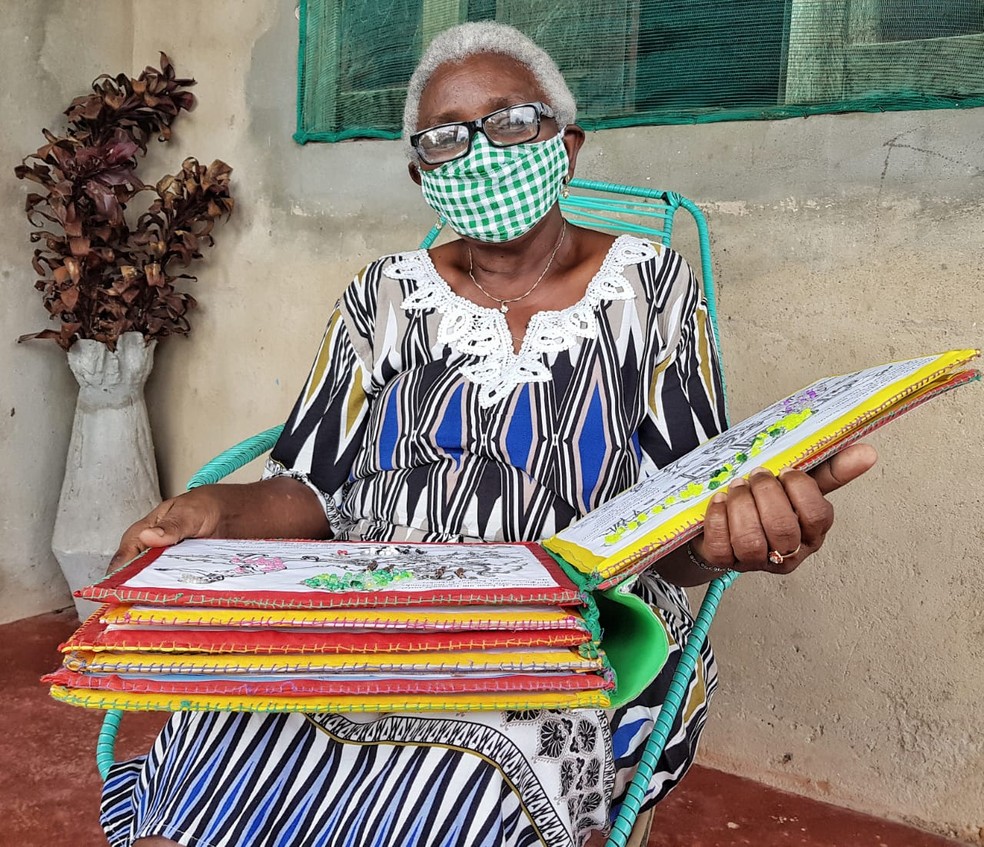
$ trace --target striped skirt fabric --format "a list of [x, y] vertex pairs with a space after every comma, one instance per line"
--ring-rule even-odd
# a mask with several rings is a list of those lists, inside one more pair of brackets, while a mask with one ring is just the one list
[[[148, 755], [114, 765], [104, 787], [101, 819], [111, 847], [129, 847], [138, 837], [161, 836], [192, 847], [332, 847], [578, 847], [592, 830], [606, 829], [636, 768], [691, 623], [684, 592], [643, 576], [635, 591], [659, 609], [672, 641], [669, 664], [638, 701], [617, 711], [552, 711], [371, 715], [322, 715], [235, 713], [175, 713]], [[713, 658], [706, 649], [647, 796], [647, 806], [657, 802], [677, 783], [692, 762], [706, 713], [706, 698], [717, 682]]]

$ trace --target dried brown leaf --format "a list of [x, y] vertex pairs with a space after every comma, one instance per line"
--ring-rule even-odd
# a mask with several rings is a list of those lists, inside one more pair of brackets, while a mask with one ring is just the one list
[[[195, 79], [178, 77], [170, 58], [162, 53], [160, 68], [147, 67], [135, 80], [125, 74], [101, 75], [93, 81], [90, 92], [74, 99], [65, 111], [69, 126], [63, 135], [43, 128], [44, 144], [13, 169], [16, 177], [41, 186], [25, 198], [25, 213], [34, 228], [29, 237], [37, 246], [31, 264], [39, 278], [33, 284], [59, 328], [22, 337], [52, 339], [66, 350], [80, 337], [96, 339], [112, 347], [121, 333], [135, 329], [150, 338], [189, 332], [185, 313], [196, 303], [191, 296], [174, 290], [175, 279], [192, 279], [187, 273], [174, 277], [168, 265], [186, 265], [201, 258], [202, 246], [213, 243], [209, 233], [217, 216], [231, 212], [228, 166], [217, 160], [206, 168], [190, 156], [176, 175], [165, 175], [150, 189], [136, 175], [135, 167], [151, 138], [170, 139], [172, 123], [180, 112], [194, 108], [197, 100], [189, 90]], [[151, 191], [151, 202], [134, 223], [127, 220], [127, 205], [141, 191]]]
[[65, 310], [70, 311], [74, 311], [79, 299], [79, 289], [75, 286], [70, 286], [60, 292], [60, 298]]

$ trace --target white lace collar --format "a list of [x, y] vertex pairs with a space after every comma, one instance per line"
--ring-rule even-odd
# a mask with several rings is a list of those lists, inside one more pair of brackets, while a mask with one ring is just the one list
[[461, 367], [461, 373], [480, 387], [478, 400], [482, 407], [492, 406], [519, 384], [548, 381], [552, 374], [543, 361], [543, 354], [568, 350], [581, 340], [594, 338], [597, 333], [596, 309], [602, 302], [635, 299], [636, 293], [624, 274], [625, 266], [641, 263], [658, 255], [652, 244], [624, 234], [615, 240], [598, 271], [588, 284], [584, 295], [578, 302], [563, 310], [538, 312], [532, 316], [519, 352], [514, 352], [513, 339], [501, 310], [481, 306], [455, 293], [435, 268], [427, 251], [421, 250], [399, 255], [383, 272], [389, 279], [414, 279], [417, 288], [403, 300], [402, 308], [409, 311], [436, 310], [441, 316], [436, 340], [462, 354], [475, 357], [477, 361]]

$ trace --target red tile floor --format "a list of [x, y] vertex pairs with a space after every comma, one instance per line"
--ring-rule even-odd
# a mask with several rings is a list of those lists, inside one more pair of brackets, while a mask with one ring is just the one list
[[[20, 847], [105, 845], [97, 820], [99, 781], [93, 757], [101, 716], [53, 702], [37, 679], [57, 664], [56, 647], [78, 626], [74, 610], [38, 616], [0, 626], [0, 675], [4, 691], [0, 745], [0, 844]], [[680, 787], [659, 807], [654, 822], [650, 847], [732, 847], [739, 844], [760, 847], [837, 847], [845, 845], [872, 847], [945, 847], [956, 843], [917, 830], [806, 799], [707, 768], [695, 767]], [[153, 714], [132, 714], [124, 718], [117, 753], [120, 758], [147, 749], [164, 716]]]

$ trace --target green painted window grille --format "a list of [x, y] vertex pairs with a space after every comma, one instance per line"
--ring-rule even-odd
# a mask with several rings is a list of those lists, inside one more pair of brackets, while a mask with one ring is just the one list
[[301, 0], [296, 141], [336, 141], [358, 137], [398, 138], [406, 83], [425, 45], [437, 32], [460, 21], [493, 19], [513, 24], [531, 36], [557, 60], [578, 99], [580, 124], [588, 128], [792, 117], [820, 113], [984, 106], [984, 0], [596, 0]]

